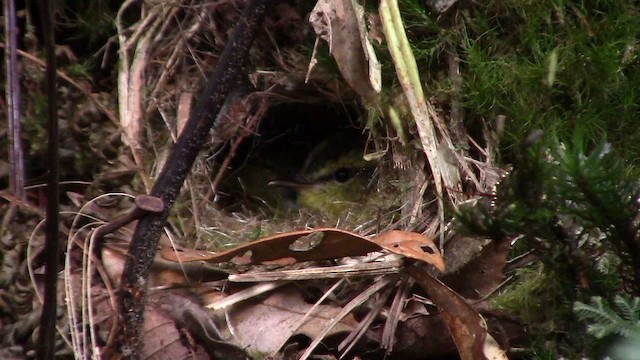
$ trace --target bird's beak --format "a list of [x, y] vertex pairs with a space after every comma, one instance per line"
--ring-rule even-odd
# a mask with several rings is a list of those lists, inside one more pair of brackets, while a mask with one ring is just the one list
[[274, 180], [276, 181], [271, 181], [266, 185], [270, 186], [274, 186], [290, 188], [296, 190], [308, 188], [314, 185], [313, 183], [309, 182], [298, 181], [278, 180]]

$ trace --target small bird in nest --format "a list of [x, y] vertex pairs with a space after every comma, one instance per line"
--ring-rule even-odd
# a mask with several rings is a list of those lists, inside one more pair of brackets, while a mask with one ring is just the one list
[[282, 187], [294, 190], [296, 194], [296, 205], [322, 213], [334, 218], [341, 218], [348, 212], [360, 212], [364, 210], [375, 210], [386, 207], [389, 202], [378, 190], [377, 162], [364, 160], [364, 146], [354, 146], [353, 139], [349, 139], [342, 136], [336, 136], [322, 142], [311, 151], [298, 174], [292, 180], [281, 180], [271, 181], [268, 185]]

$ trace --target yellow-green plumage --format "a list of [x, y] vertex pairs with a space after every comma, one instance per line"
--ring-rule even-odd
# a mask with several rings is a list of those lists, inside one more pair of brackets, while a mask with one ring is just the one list
[[333, 219], [349, 218], [355, 221], [366, 220], [377, 216], [381, 209], [386, 209], [394, 204], [393, 195], [380, 193], [376, 175], [377, 162], [364, 160], [364, 147], [361, 141], [354, 141], [353, 136], [338, 134], [322, 142], [311, 151], [300, 171], [291, 181], [275, 181], [270, 184], [289, 188], [296, 191], [296, 203], [298, 207], [312, 210], [323, 214]]
[[302, 181], [297, 188], [297, 203], [301, 206], [338, 217], [349, 210], [367, 203], [375, 188], [372, 182], [372, 177], [375, 167], [374, 163], [368, 162], [363, 159], [362, 149], [354, 149], [337, 158], [327, 160], [311, 172], [301, 174]]

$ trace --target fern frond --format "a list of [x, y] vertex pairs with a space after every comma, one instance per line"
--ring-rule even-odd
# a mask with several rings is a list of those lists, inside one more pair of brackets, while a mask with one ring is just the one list
[[[580, 302], [574, 303], [574, 311], [581, 320], [589, 323], [587, 330], [590, 334], [597, 338], [603, 338], [610, 335], [615, 334], [628, 338], [640, 336], [640, 322], [638, 319], [640, 312], [640, 298], [626, 299], [619, 295], [614, 298], [615, 311], [608, 303], [598, 296], [591, 298], [591, 303], [587, 304]], [[618, 313], [622, 313], [621, 317]]]
[[620, 295], [616, 295], [613, 301], [619, 311], [618, 311], [625, 320], [636, 323], [640, 320], [640, 298], [636, 297], [632, 299], [628, 299]]

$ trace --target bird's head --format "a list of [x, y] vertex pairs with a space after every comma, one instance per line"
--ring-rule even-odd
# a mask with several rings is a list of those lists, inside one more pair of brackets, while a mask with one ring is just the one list
[[272, 181], [269, 185], [286, 187], [295, 190], [297, 195], [297, 204], [302, 207], [323, 213], [335, 218], [340, 218], [348, 211], [369, 206], [376, 199], [373, 195], [376, 191], [375, 175], [376, 163], [372, 161], [365, 161], [364, 156], [363, 146], [352, 147], [353, 144], [338, 136], [321, 143], [311, 151], [299, 173], [292, 180], [282, 180]]

